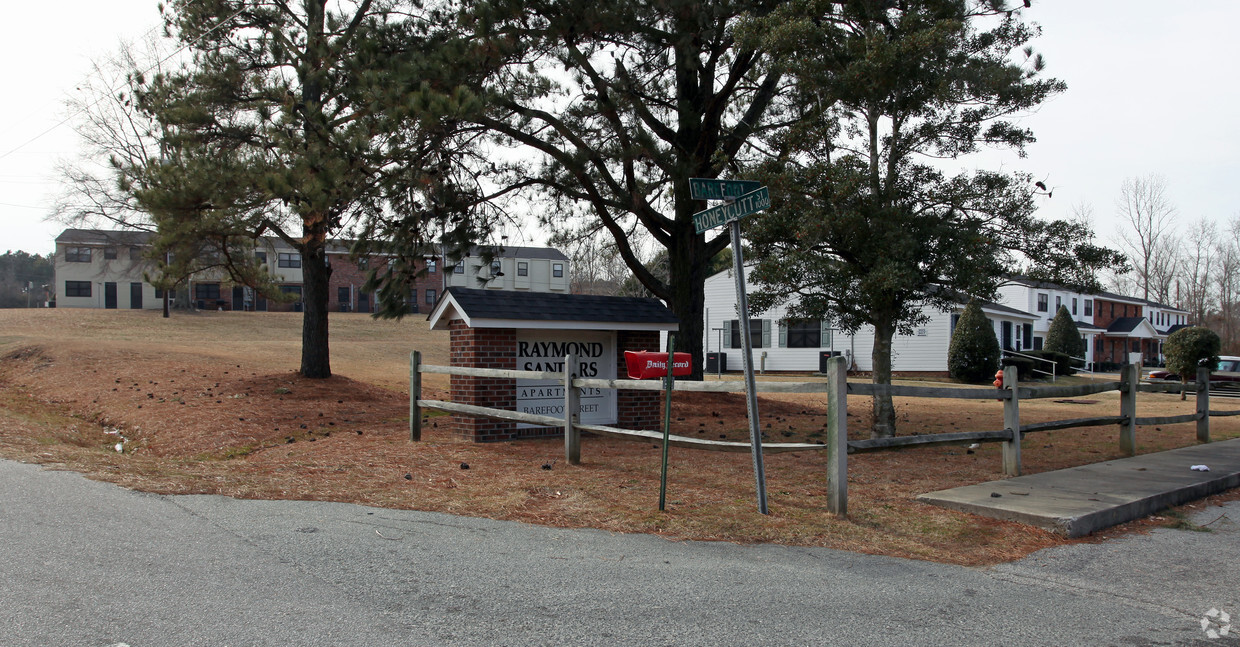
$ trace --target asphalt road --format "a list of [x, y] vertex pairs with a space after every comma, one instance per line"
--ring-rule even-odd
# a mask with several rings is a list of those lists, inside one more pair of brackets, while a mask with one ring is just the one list
[[[812, 548], [667, 541], [649, 536], [536, 527], [513, 523], [317, 502], [241, 501], [211, 496], [160, 496], [133, 492], [68, 473], [0, 460], [0, 644], [105, 646], [202, 645], [850, 645], [1240, 645], [1240, 502], [1204, 511], [1195, 518], [1214, 532], [1171, 530], [1046, 551], [1000, 568], [974, 569]], [[1211, 639], [1200, 621], [1212, 607], [1235, 616], [1236, 631]]]

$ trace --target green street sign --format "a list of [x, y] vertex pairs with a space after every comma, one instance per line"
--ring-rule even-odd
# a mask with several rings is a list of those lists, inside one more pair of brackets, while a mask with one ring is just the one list
[[750, 214], [769, 208], [771, 204], [768, 189], [763, 187], [737, 197], [734, 201], [693, 214], [693, 220], [696, 230], [699, 234]]
[[757, 181], [741, 180], [724, 180], [700, 178], [689, 178], [691, 198], [695, 200], [722, 200], [732, 198], [737, 198], [760, 188], [761, 184]]

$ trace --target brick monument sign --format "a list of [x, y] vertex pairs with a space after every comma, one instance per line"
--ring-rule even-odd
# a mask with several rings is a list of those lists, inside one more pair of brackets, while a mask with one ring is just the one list
[[[678, 330], [678, 319], [657, 299], [506, 291], [449, 287], [428, 318], [432, 329], [450, 330], [450, 366], [553, 372], [563, 372], [565, 355], [573, 354], [578, 360], [578, 378], [616, 379], [626, 350], [658, 350], [660, 332]], [[450, 402], [564, 418], [563, 382], [475, 377], [453, 375], [450, 379]], [[582, 389], [578, 414], [580, 422], [634, 429], [657, 429], [660, 422], [660, 394], [656, 391]], [[453, 414], [446, 425], [451, 433], [479, 442], [564, 435], [562, 427], [548, 427]]]

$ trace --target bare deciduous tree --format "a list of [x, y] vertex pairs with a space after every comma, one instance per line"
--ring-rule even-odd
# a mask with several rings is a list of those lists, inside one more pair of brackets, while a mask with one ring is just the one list
[[91, 71], [64, 103], [82, 147], [78, 159], [62, 159], [57, 165], [63, 188], [48, 219], [73, 227], [154, 231], [152, 220], [138, 206], [131, 193], [119, 188], [117, 166], [144, 164], [160, 157], [159, 127], [149, 116], [139, 111], [134, 98], [135, 90], [143, 81], [141, 70], [154, 71], [169, 45], [154, 36], [137, 43], [123, 43], [112, 56], [92, 62]]
[[1215, 251], [1218, 241], [1217, 227], [1214, 222], [1203, 218], [1197, 221], [1187, 232], [1182, 242], [1181, 269], [1177, 283], [1177, 294], [1176, 305], [1189, 311], [1191, 320], [1199, 323], [1205, 321], [1214, 303], [1214, 296], [1211, 289], [1211, 278], [1215, 268]]
[[1240, 295], [1240, 214], [1230, 222], [1227, 235], [1221, 237], [1216, 248], [1216, 259], [1214, 281], [1217, 295], [1219, 312], [1219, 333], [1225, 349], [1233, 349], [1237, 341], [1237, 324]]
[[1156, 291], [1156, 278], [1166, 274], [1166, 268], [1160, 266], [1160, 256], [1166, 253], [1165, 245], [1175, 212], [1174, 208], [1166, 194], [1165, 180], [1161, 176], [1150, 175], [1143, 177], [1127, 178], [1121, 185], [1117, 207], [1118, 215], [1126, 221], [1130, 229], [1120, 230], [1117, 241], [1129, 257], [1136, 274], [1135, 278], [1143, 298], [1149, 301], [1152, 291]]

